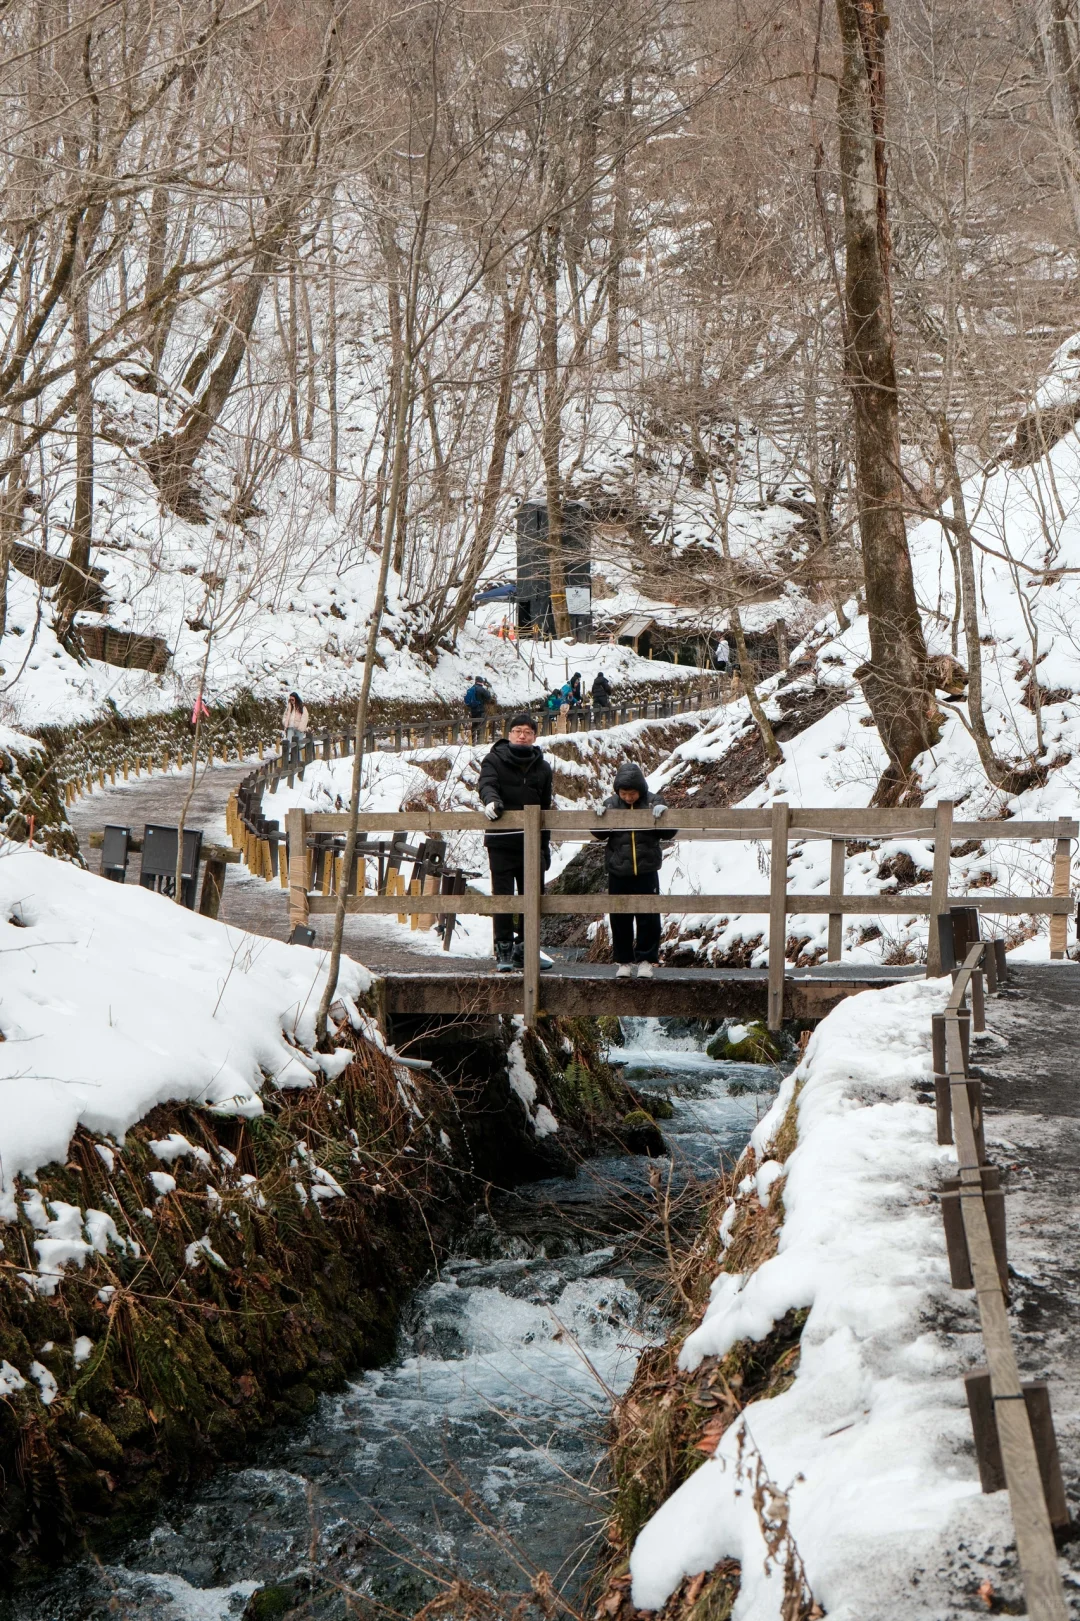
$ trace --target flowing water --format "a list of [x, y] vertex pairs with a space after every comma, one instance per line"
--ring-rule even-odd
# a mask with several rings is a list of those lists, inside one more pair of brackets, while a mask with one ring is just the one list
[[[319, 1576], [307, 1614], [330, 1617], [345, 1614], [341, 1592], [352, 1590], [400, 1615], [412, 1615], [455, 1575], [508, 1592], [523, 1592], [540, 1569], [572, 1600], [578, 1594], [606, 1516], [603, 1473], [604, 1433], [611, 1397], [627, 1386], [642, 1346], [663, 1336], [655, 1267], [641, 1239], [652, 1204], [648, 1161], [621, 1156], [588, 1162], [576, 1178], [545, 1181], [493, 1199], [455, 1256], [415, 1294], [403, 1322], [397, 1363], [362, 1376], [320, 1407], [302, 1429], [280, 1434], [260, 1447], [257, 1463], [221, 1472], [205, 1486], [165, 1502], [149, 1532], [132, 1541], [116, 1563], [73, 1567], [8, 1607], [6, 1621], [224, 1621], [242, 1616], [251, 1593], [264, 1584]], [[676, 1180], [694, 1172], [706, 1179], [740, 1151], [779, 1080], [776, 1071], [708, 1060], [691, 1037], [673, 1038], [654, 1021], [626, 1021], [628, 1045], [616, 1054], [635, 1086], [670, 1097], [675, 1115], [663, 1123]]]

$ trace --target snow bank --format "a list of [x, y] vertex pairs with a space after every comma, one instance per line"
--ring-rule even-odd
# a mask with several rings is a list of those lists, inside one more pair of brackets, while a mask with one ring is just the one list
[[[663, 1504], [638, 1537], [631, 1559], [634, 1604], [659, 1609], [683, 1579], [731, 1556], [742, 1561], [742, 1586], [733, 1621], [780, 1621], [784, 1564], [768, 1558], [753, 1500], [757, 1462], [790, 1504], [790, 1527], [814, 1595], [833, 1621], [951, 1616], [957, 1589], [947, 1572], [959, 1549], [986, 1551], [1012, 1542], [1006, 1495], [981, 1496], [962, 1384], [955, 1320], [969, 1321], [971, 1362], [979, 1355], [973, 1304], [950, 1288], [940, 1210], [929, 1194], [956, 1154], [936, 1144], [933, 1110], [916, 1102], [912, 1086], [929, 1080], [930, 1015], [944, 1006], [948, 983], [924, 980], [845, 1000], [817, 1029], [801, 1068], [789, 1079], [751, 1140], [760, 1161], [799, 1084], [799, 1143], [787, 1161], [781, 1191], [786, 1212], [777, 1254], [749, 1276], [720, 1274], [705, 1319], [683, 1346], [682, 1365], [692, 1370], [706, 1355], [722, 1355], [740, 1338], [760, 1339], [791, 1308], [808, 1308], [796, 1381], [783, 1395], [749, 1405], [710, 1458]], [[946, 1303], [953, 1334], [932, 1325]]]
[[[77, 1125], [118, 1139], [159, 1102], [194, 1101], [222, 1114], [260, 1115], [262, 1086], [309, 1087], [319, 1062], [301, 1049], [311, 1046], [325, 963], [323, 955], [226, 928], [139, 887], [116, 885], [36, 852], [10, 847], [0, 851], [0, 936], [4, 958], [0, 997], [0, 1220], [15, 1218], [16, 1176], [32, 1177], [40, 1166], [64, 1158]], [[343, 958], [339, 989], [344, 998], [355, 998], [372, 983], [366, 969]], [[186, 1148], [167, 1139], [156, 1147], [165, 1161]]]

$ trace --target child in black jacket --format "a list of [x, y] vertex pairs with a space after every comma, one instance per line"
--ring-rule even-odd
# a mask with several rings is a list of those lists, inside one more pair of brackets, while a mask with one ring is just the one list
[[[593, 837], [605, 841], [609, 894], [659, 894], [659, 873], [667, 845], [675, 836], [674, 831], [657, 832], [647, 823], [639, 830], [594, 830]], [[659, 961], [661, 918], [658, 912], [633, 914], [615, 913], [609, 915], [614, 958], [617, 964], [616, 978], [631, 977], [636, 959], [639, 976], [650, 977]], [[599, 815], [609, 810], [647, 809], [654, 820], [667, 810], [662, 801], [651, 795], [644, 775], [637, 765], [620, 766], [614, 781], [614, 793], [599, 808]]]

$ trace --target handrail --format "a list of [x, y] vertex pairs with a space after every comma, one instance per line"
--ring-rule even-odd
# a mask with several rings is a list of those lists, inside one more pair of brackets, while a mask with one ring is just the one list
[[[780, 801], [765, 809], [677, 807], [654, 818], [649, 810], [559, 811], [532, 806], [504, 813], [496, 825], [501, 832], [523, 832], [525, 870], [539, 873], [543, 834], [584, 841], [595, 831], [644, 830], [712, 838], [769, 839], [771, 850], [769, 891], [756, 894], [665, 895], [545, 894], [539, 876], [516, 901], [473, 892], [453, 895], [347, 895], [347, 912], [388, 915], [497, 915], [516, 908], [525, 917], [526, 937], [522, 987], [522, 1011], [530, 1026], [540, 1012], [539, 922], [544, 915], [598, 915], [618, 913], [702, 914], [762, 913], [770, 917], [768, 957], [768, 1024], [774, 1031], [782, 1023], [786, 956], [786, 919], [793, 915], [829, 915], [828, 961], [839, 960], [842, 918], [846, 915], [930, 916], [927, 974], [941, 972], [937, 918], [952, 910], [948, 887], [952, 840], [962, 828], [964, 836], [985, 839], [1054, 839], [1054, 894], [1001, 896], [978, 891], [979, 908], [1005, 915], [1049, 915], [1053, 927], [1073, 909], [1069, 880], [1072, 841], [1079, 834], [1076, 820], [953, 822], [951, 802], [942, 802], [932, 811], [801, 809]], [[928, 831], [934, 839], [934, 866], [929, 894], [846, 894], [843, 889], [843, 856], [848, 838]], [[345, 834], [350, 824], [346, 813], [309, 813], [296, 808], [287, 813], [291, 929], [306, 928], [311, 915], [332, 912], [340, 904], [331, 882], [319, 896], [312, 895], [307, 853], [310, 840]], [[407, 828], [428, 833], [494, 830], [485, 816], [475, 811], [361, 812], [357, 825], [362, 834]], [[828, 839], [834, 848], [828, 890], [805, 894], [788, 892], [787, 848], [791, 840]]]
[[[1059, 1573], [1053, 1530], [1036, 1441], [1009, 1327], [1006, 1298], [986, 1205], [986, 1167], [981, 1148], [981, 1117], [977, 1128], [972, 1103], [972, 1082], [968, 1075], [961, 1030], [961, 1013], [984, 956], [994, 943], [980, 940], [970, 948], [957, 974], [944, 1014], [947, 1080], [959, 1176], [959, 1205], [987, 1362], [992, 1410], [989, 1428], [995, 1433], [1008, 1492], [1029, 1616], [1035, 1621], [1066, 1621], [1067, 1612]], [[1051, 1427], [1046, 1445], [1056, 1448]]]

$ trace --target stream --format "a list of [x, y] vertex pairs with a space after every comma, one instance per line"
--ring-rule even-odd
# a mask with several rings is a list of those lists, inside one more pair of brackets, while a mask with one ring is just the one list
[[[455, 1576], [507, 1592], [526, 1592], [536, 1570], [546, 1571], [571, 1603], [580, 1595], [607, 1515], [603, 1476], [605, 1428], [611, 1397], [627, 1387], [642, 1347], [664, 1337], [657, 1259], [641, 1238], [654, 1201], [649, 1185], [650, 1163], [668, 1175], [668, 1163], [615, 1156], [589, 1161], [575, 1179], [552, 1179], [494, 1197], [437, 1276], [417, 1290], [402, 1320], [398, 1360], [324, 1399], [300, 1429], [279, 1432], [261, 1445], [255, 1460], [162, 1503], [151, 1529], [131, 1541], [117, 1562], [80, 1564], [0, 1607], [5, 1621], [239, 1621], [252, 1594], [261, 1586], [289, 1581], [297, 1604], [309, 1572], [320, 1578], [304, 1614], [335, 1621], [349, 1612], [342, 1595], [350, 1591], [399, 1615], [413, 1615]], [[612, 1054], [639, 1090], [669, 1097], [675, 1114], [661, 1125], [672, 1152], [672, 1179], [708, 1178], [740, 1152], [780, 1081], [777, 1070], [709, 1060], [692, 1037], [670, 1034], [674, 1021], [624, 1020], [626, 1045]]]

